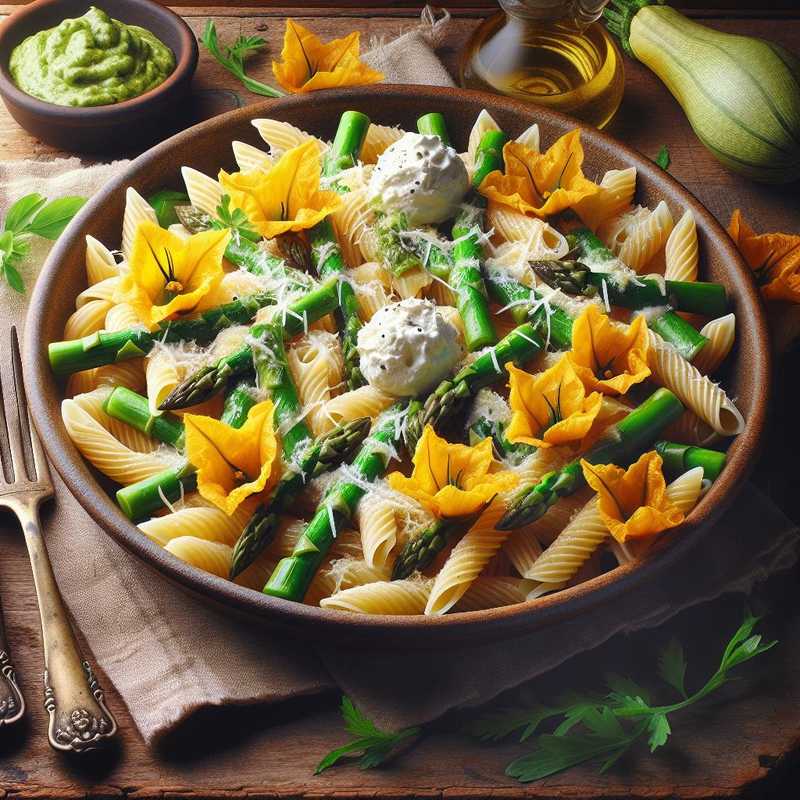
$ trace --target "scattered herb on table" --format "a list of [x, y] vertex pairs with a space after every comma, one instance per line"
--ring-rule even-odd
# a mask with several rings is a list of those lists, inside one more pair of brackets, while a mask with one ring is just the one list
[[256, 94], [271, 97], [280, 97], [285, 96], [283, 92], [248, 76], [246, 72], [246, 60], [266, 47], [266, 42], [262, 37], [254, 36], [239, 36], [231, 46], [223, 45], [218, 41], [217, 33], [214, 23], [209, 20], [201, 36], [200, 40], [216, 60], [226, 69], [230, 72], [250, 91]]
[[[666, 744], [672, 731], [670, 721], [671, 715], [701, 700], [730, 680], [730, 673], [735, 667], [771, 649], [777, 641], [762, 643], [762, 636], [753, 632], [759, 618], [747, 613], [743, 622], [727, 644], [718, 667], [701, 688], [689, 695], [685, 687], [686, 661], [683, 648], [677, 640], [671, 641], [660, 653], [657, 666], [658, 675], [680, 698], [674, 702], [662, 705], [655, 703], [648, 691], [630, 678], [609, 674], [606, 679], [610, 691], [606, 693], [586, 693], [568, 692], [550, 705], [536, 704], [493, 711], [473, 721], [466, 730], [481, 741], [498, 741], [517, 733], [521, 742], [528, 741], [545, 721], [558, 721], [552, 732], [535, 736], [533, 751], [508, 764], [506, 774], [522, 782], [536, 781], [588, 761], [600, 762], [600, 772], [605, 772], [640, 739], [646, 737], [651, 752]], [[406, 728], [396, 732], [381, 731], [357, 710], [350, 699], [345, 696], [341, 706], [347, 729], [358, 738], [327, 755], [317, 768], [317, 773], [334, 765], [345, 755], [362, 751], [360, 766], [364, 770], [381, 764], [394, 754], [401, 743], [411, 741], [421, 733], [421, 727]]]
[[671, 163], [671, 159], [669, 151], [666, 145], [662, 145], [654, 161], [659, 166], [666, 171], [669, 167]]
[[351, 742], [328, 753], [317, 766], [315, 774], [319, 774], [335, 764], [346, 755], [361, 753], [359, 764], [360, 769], [370, 769], [383, 763], [396, 752], [399, 745], [410, 742], [421, 733], [421, 727], [410, 727], [394, 732], [381, 731], [371, 720], [361, 713], [348, 697], [344, 696], [341, 703], [341, 711], [347, 731], [355, 737]]
[[0, 276], [15, 290], [23, 294], [26, 289], [18, 267], [30, 250], [29, 240], [32, 235], [51, 240], [57, 239], [71, 220], [86, 201], [86, 198], [72, 196], [60, 198], [50, 202], [36, 192], [22, 197], [9, 208], [0, 231]]

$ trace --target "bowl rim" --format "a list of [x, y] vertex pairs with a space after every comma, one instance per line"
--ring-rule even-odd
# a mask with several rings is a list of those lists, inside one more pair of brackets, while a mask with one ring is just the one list
[[[199, 56], [199, 50], [194, 33], [184, 19], [167, 7], [150, 0], [132, 0], [146, 13], [159, 18], [174, 28], [179, 38], [179, 52], [172, 51], [176, 61], [175, 68], [163, 82], [141, 94], [118, 103], [95, 106], [66, 106], [42, 100], [25, 92], [16, 85], [10, 73], [10, 63], [8, 59], [0, 59], [0, 95], [32, 114], [59, 118], [59, 123], [64, 124], [71, 119], [90, 120], [94, 118], [110, 124], [118, 117], [125, 117], [130, 110], [141, 110], [142, 105], [160, 100], [194, 73]], [[24, 20], [54, 6], [58, 6], [61, 0], [34, 0], [34, 2], [21, 6], [0, 23], [0, 43], [12, 34], [15, 28]], [[86, 0], [87, 7], [92, 5], [92, 0]]]
[[[326, 637], [372, 646], [435, 649], [447, 643], [470, 641], [479, 631], [484, 641], [511, 638], [575, 616], [638, 585], [675, 562], [697, 542], [733, 500], [750, 473], [766, 422], [772, 372], [767, 323], [761, 298], [739, 251], [715, 217], [678, 181], [635, 150], [603, 132], [583, 126], [578, 120], [555, 111], [479, 91], [417, 85], [383, 85], [332, 90], [260, 102], [219, 116], [177, 134], [145, 152], [88, 201], [58, 241], [46, 261], [32, 295], [25, 332], [25, 383], [33, 418], [52, 463], [67, 483], [77, 475], [85, 480], [76, 498], [102, 528], [124, 547], [169, 578], [207, 599], [259, 618], [269, 625], [299, 632], [304, 636], [317, 635], [323, 626]], [[191, 567], [149, 540], [126, 518], [92, 475], [63, 428], [60, 415], [44, 400], [50, 376], [41, 330], [46, 298], [56, 283], [60, 260], [75, 244], [81, 229], [107, 197], [129, 185], [134, 174], [166, 153], [190, 145], [195, 134], [220, 131], [232, 124], [262, 116], [279, 116], [281, 110], [311, 103], [348, 101], [362, 108], [383, 94], [431, 100], [452, 95], [494, 111], [535, 116], [546, 128], [552, 120], [571, 128], [582, 127], [582, 133], [648, 178], [677, 194], [714, 238], [723, 260], [738, 278], [742, 288], [737, 295], [737, 313], [748, 312], [748, 332], [758, 352], [751, 381], [763, 391], [748, 416], [746, 428], [735, 440], [736, 450], [722, 474], [668, 541], [660, 540], [643, 562], [620, 566], [568, 589], [519, 604], [481, 611], [453, 612], [439, 616], [407, 616], [346, 614], [264, 595]]]

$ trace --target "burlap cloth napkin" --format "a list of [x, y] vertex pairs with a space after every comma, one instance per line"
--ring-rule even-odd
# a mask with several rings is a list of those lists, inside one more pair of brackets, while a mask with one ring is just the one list
[[[45, 508], [46, 537], [64, 597], [96, 660], [120, 693], [145, 740], [151, 743], [203, 706], [273, 702], [338, 688], [384, 725], [397, 726], [428, 721], [455, 707], [479, 704], [554, 667], [579, 652], [595, 647], [618, 633], [658, 625], [682, 609], [732, 591], [748, 592], [755, 582], [795, 561], [798, 531], [784, 515], [756, 489], [749, 486], [717, 526], [662, 579], [627, 594], [623, 604], [610, 604], [550, 629], [500, 644], [457, 648], [444, 653], [355, 651], [296, 643], [257, 629], [233, 616], [206, 606], [167, 582], [112, 541], [82, 509], [55, 473], [56, 499]], [[124, 166], [123, 162], [86, 168], [76, 158], [51, 162], [0, 162], [0, 214], [15, 199], [35, 190], [51, 198], [69, 194], [91, 194]], [[377, 47], [376, 63], [394, 80], [451, 82], [427, 43], [436, 29], [429, 24], [424, 31], [414, 30], [397, 41]], [[0, 330], [23, 324], [27, 300], [0, 283]], [[47, 246], [40, 241], [22, 271], [28, 287], [32, 287]], [[0, 353], [0, 371], [9, 374], [9, 355], [4, 345]]]

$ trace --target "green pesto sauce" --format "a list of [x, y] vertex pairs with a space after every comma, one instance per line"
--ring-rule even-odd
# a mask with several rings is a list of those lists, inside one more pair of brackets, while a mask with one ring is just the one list
[[41, 31], [23, 40], [11, 53], [10, 70], [15, 84], [27, 94], [57, 105], [82, 107], [114, 104], [136, 97], [163, 83], [175, 67], [175, 59], [171, 50], [148, 30], [113, 19], [95, 6], [80, 18], [65, 19], [56, 27]]

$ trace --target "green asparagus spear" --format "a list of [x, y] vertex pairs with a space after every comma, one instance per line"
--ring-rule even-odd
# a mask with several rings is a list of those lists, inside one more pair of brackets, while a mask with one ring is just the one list
[[139, 329], [110, 332], [101, 331], [79, 339], [50, 343], [48, 351], [51, 367], [56, 374], [67, 374], [146, 355], [157, 342], [195, 341], [202, 346], [211, 342], [222, 329], [235, 325], [250, 323], [259, 309], [275, 302], [273, 294], [265, 292], [245, 297], [203, 312], [197, 319], [162, 322], [154, 333]]
[[[593, 273], [584, 265], [575, 261], [550, 261], [531, 261], [532, 268], [544, 282], [567, 293], [593, 297], [599, 295], [595, 283], [599, 283], [602, 287], [605, 280], [604, 295], [610, 303], [616, 302], [618, 294], [605, 273]], [[656, 307], [660, 313], [647, 312], [646, 319], [648, 326], [676, 348], [688, 360], [692, 360], [708, 341], [686, 320], [674, 312], [670, 306], [665, 304], [663, 295], [660, 305]], [[604, 250], [609, 258], [613, 258], [610, 251]]]
[[451, 144], [445, 121], [443, 115], [438, 112], [432, 112], [420, 117], [417, 121], [417, 129], [420, 134], [434, 135], [439, 137], [443, 144], [447, 146]]
[[[582, 458], [591, 464], [624, 463], [628, 462], [650, 445], [664, 428], [679, 417], [684, 408], [678, 398], [668, 390], [662, 388], [657, 390], [646, 400], [615, 425], [610, 427], [603, 436]], [[509, 530], [525, 526], [539, 519], [559, 498], [573, 493], [585, 484], [579, 457], [557, 471], [546, 473], [536, 485], [526, 487], [519, 492], [497, 525], [499, 530]]]
[[142, 432], [181, 451], [184, 449], [185, 432], [183, 422], [177, 417], [167, 412], [159, 415], [151, 415], [147, 398], [134, 392], [127, 388], [119, 386], [115, 388], [104, 401], [104, 410], [109, 416], [122, 421]]
[[[628, 282], [624, 288], [618, 287], [604, 272], [592, 271], [583, 264], [572, 262], [567, 269], [574, 284], [578, 270], [586, 273], [578, 281], [600, 290], [605, 281], [610, 303], [628, 308], [636, 309], [667, 304], [676, 310], [718, 317], [728, 312], [728, 299], [724, 285], [708, 282], [662, 281], [651, 278], [639, 277]], [[587, 228], [579, 228], [570, 233], [568, 240], [578, 248], [579, 254], [596, 266], [617, 259], [605, 246], [601, 240]], [[552, 281], [560, 280], [558, 261], [547, 262], [553, 268]], [[665, 293], [661, 288], [664, 282]], [[549, 282], [540, 272], [542, 278]]]
[[685, 472], [698, 466], [704, 469], [704, 478], [713, 481], [717, 478], [724, 468], [726, 461], [726, 453], [701, 447], [665, 441], [658, 441], [653, 448], [662, 456], [664, 473], [671, 479], [675, 479]]
[[703, 336], [691, 323], [667, 307], [663, 314], [647, 315], [647, 321], [648, 327], [677, 349], [686, 360], [691, 361], [708, 342], [707, 337]]
[[366, 439], [352, 465], [352, 469], [358, 477], [359, 483], [344, 480], [334, 485], [320, 505], [294, 549], [292, 555], [280, 561], [264, 588], [264, 593], [290, 600], [301, 601], [338, 532], [350, 523], [358, 503], [366, 491], [361, 482], [371, 483], [384, 473], [388, 465], [387, 445], [392, 445], [399, 440], [398, 414], [402, 407], [395, 406], [381, 418], [373, 433]]
[[226, 394], [220, 421], [234, 428], [238, 428], [244, 425], [250, 410], [258, 401], [256, 395], [253, 375], [243, 378], [228, 390]]
[[486, 283], [490, 296], [504, 307], [513, 304], [510, 310], [513, 318], [520, 324], [528, 319], [544, 333], [545, 340], [558, 349], [570, 349], [572, 341], [572, 319], [561, 308], [546, 308], [543, 303], [535, 303], [542, 297], [535, 289], [531, 289], [511, 279], [497, 276], [487, 276]]
[[370, 119], [365, 114], [350, 110], [342, 113], [333, 143], [323, 158], [323, 175], [327, 177], [334, 177], [339, 173], [356, 165], [362, 146], [370, 125]]
[[[174, 410], [197, 404], [211, 397], [219, 391], [233, 378], [244, 374], [252, 368], [252, 353], [250, 345], [245, 345], [240, 349], [193, 373], [170, 394], [160, 406], [161, 410]], [[338, 279], [330, 278], [313, 291], [307, 294], [288, 306], [282, 316], [282, 323], [285, 336], [290, 337], [296, 335], [305, 329], [308, 324], [333, 311], [338, 306]]]
[[413, 453], [426, 425], [430, 424], [436, 429], [448, 419], [457, 419], [478, 390], [508, 376], [504, 365], [510, 361], [518, 365], [524, 364], [543, 349], [543, 342], [540, 334], [531, 323], [525, 323], [512, 331], [496, 345], [460, 371], [453, 377], [444, 381], [432, 392], [424, 403], [418, 401], [410, 403], [405, 428], [405, 441], [409, 452]]
[[483, 247], [481, 240], [484, 230], [485, 198], [476, 191], [488, 173], [502, 167], [502, 149], [506, 139], [505, 134], [498, 131], [488, 131], [482, 138], [475, 153], [475, 169], [472, 182], [473, 188], [468, 197], [466, 206], [458, 212], [452, 228], [453, 248], [453, 266], [450, 273], [450, 284], [456, 294], [456, 303], [464, 324], [466, 345], [471, 352], [495, 343], [497, 340], [482, 275]]
[[331, 222], [326, 219], [310, 230], [311, 254], [312, 262], [320, 277], [341, 276], [338, 287], [339, 297], [339, 307], [336, 313], [341, 342], [345, 379], [348, 389], [355, 389], [364, 384], [364, 380], [360, 370], [357, 343], [358, 332], [361, 327], [359, 312], [359, 303], [352, 285], [343, 277], [345, 270], [342, 254], [335, 237]]
[[181, 499], [185, 493], [196, 488], [196, 470], [194, 466], [185, 461], [181, 466], [169, 469], [155, 475], [119, 489], [116, 494], [117, 503], [128, 518], [135, 522], [146, 518], [165, 506], [165, 502], [173, 503]]
[[[352, 286], [340, 277], [339, 292], [339, 308], [335, 311], [341, 340], [345, 379], [348, 389], [355, 389], [365, 383], [360, 371], [357, 338], [361, 324], [358, 299]], [[342, 114], [334, 141], [323, 161], [323, 174], [328, 177], [334, 177], [341, 171], [355, 165], [370, 123], [369, 118], [359, 112], [347, 111]], [[330, 220], [326, 218], [309, 231], [312, 264], [321, 279], [332, 276], [343, 276], [345, 272], [344, 260]], [[345, 191], [342, 187], [335, 186], [336, 190]]]
[[491, 502], [491, 500], [475, 513], [461, 517], [437, 519], [431, 526], [407, 542], [394, 563], [391, 580], [401, 580], [407, 578], [414, 572], [423, 570], [432, 563], [435, 558], [444, 548], [450, 539], [459, 532], [469, 529], [479, 518]]
[[288, 468], [270, 494], [268, 499], [256, 509], [234, 547], [230, 575], [233, 579], [252, 563], [261, 551], [270, 543], [276, 531], [280, 514], [287, 511], [291, 502], [311, 478], [333, 469], [351, 457], [369, 432], [371, 420], [365, 417], [340, 425], [318, 438], [306, 447], [297, 461], [297, 466]]
[[[196, 468], [187, 461], [176, 468], [172, 468], [118, 490], [116, 497], [123, 512], [134, 521], [144, 519], [160, 509], [167, 503], [177, 502], [185, 493], [195, 490], [197, 481]], [[184, 424], [168, 412], [156, 418], [157, 422], [148, 422], [149, 411], [146, 398], [121, 387], [117, 387], [105, 403], [108, 413], [161, 440], [182, 450], [184, 445]], [[241, 427], [246, 421], [249, 411], [256, 402], [251, 387], [243, 382], [238, 384], [227, 394], [221, 420], [232, 427]]]
[[[305, 422], [300, 418], [301, 406], [287, 361], [282, 326], [275, 321], [270, 324], [255, 326], [251, 329], [252, 345], [252, 355], [259, 388], [267, 392], [274, 405], [273, 423], [277, 429], [282, 430], [281, 439], [284, 460], [290, 462], [312, 437]], [[270, 535], [275, 529], [274, 523], [268, 530], [260, 522], [266, 516], [263, 507], [259, 507], [249, 521], [235, 548], [238, 554], [231, 568], [231, 578], [249, 565], [269, 541]], [[259, 536], [255, 538], [250, 534], [248, 546], [240, 544], [244, 535], [257, 528]]]

